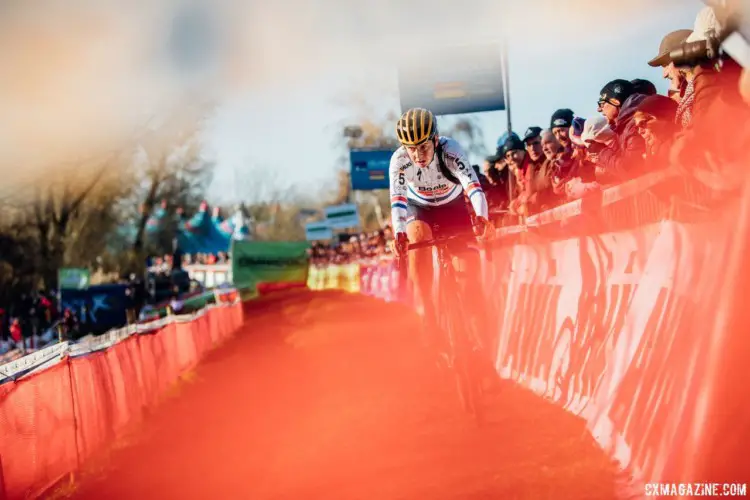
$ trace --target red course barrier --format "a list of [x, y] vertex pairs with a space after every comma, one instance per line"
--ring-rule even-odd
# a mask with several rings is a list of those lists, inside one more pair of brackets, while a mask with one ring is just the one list
[[[485, 270], [485, 286], [495, 318], [496, 368], [502, 377], [512, 379], [585, 419], [593, 436], [632, 477], [633, 491], [643, 496], [645, 482], [750, 482], [750, 469], [744, 460], [750, 440], [750, 402], [746, 380], [750, 349], [750, 309], [744, 304], [750, 290], [750, 191], [711, 194], [700, 183], [659, 172], [529, 219], [525, 227], [504, 228]], [[326, 281], [326, 271], [318, 268], [315, 283]]]
[[[213, 308], [190, 321], [172, 323], [150, 333], [134, 335], [104, 350], [73, 358], [67, 358], [52, 367], [16, 381], [0, 385], [0, 487], [0, 498], [13, 500], [37, 495], [70, 472], [116, 437], [126, 424], [141, 416], [145, 409], [155, 404], [172, 383], [193, 366], [214, 346], [230, 337], [243, 323], [241, 303], [236, 304]], [[237, 296], [236, 292], [222, 295], [218, 302], [232, 302]]]

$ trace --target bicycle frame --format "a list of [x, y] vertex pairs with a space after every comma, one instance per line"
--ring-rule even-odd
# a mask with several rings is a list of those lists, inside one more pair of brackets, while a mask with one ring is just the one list
[[[453, 254], [449, 250], [450, 244], [458, 241], [469, 240], [468, 236], [461, 235], [444, 238], [438, 238], [409, 245], [409, 250], [432, 247], [436, 247], [438, 252], [438, 261], [439, 291], [437, 299], [436, 308], [441, 329], [446, 336], [450, 359], [449, 365], [455, 374], [460, 398], [466, 411], [473, 414], [478, 424], [482, 422], [482, 410], [479, 402], [481, 395], [481, 379], [472, 360], [474, 346], [467, 322], [462, 316], [466, 309], [463, 305], [458, 274], [454, 268], [452, 260]], [[433, 229], [435, 234], [438, 228]]]

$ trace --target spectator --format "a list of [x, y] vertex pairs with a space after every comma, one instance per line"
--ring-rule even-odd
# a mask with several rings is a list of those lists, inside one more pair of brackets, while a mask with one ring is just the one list
[[542, 132], [541, 136], [541, 140], [542, 150], [544, 154], [547, 161], [554, 159], [563, 149], [551, 129], [547, 129]]
[[574, 150], [573, 154], [571, 157], [571, 163], [566, 176], [569, 179], [575, 177], [581, 177], [586, 183], [594, 180], [594, 167], [587, 159], [587, 146], [583, 138], [583, 134], [587, 120], [581, 117], [576, 117], [573, 121], [569, 133]]
[[554, 112], [551, 118], [550, 128], [561, 146], [567, 152], [572, 153], [572, 144], [569, 137], [569, 130], [574, 118], [574, 113], [571, 109], [560, 109]]
[[491, 171], [493, 170], [495, 162], [497, 161], [497, 157], [494, 155], [485, 158], [485, 160], [482, 166], [482, 172], [485, 177], [490, 185], [494, 185], [494, 181], [491, 175]]
[[169, 308], [170, 314], [179, 314], [184, 308], [184, 303], [179, 297], [179, 288], [175, 287], [174, 286], [171, 299], [169, 304]]
[[535, 126], [533, 126], [528, 128], [523, 138], [523, 141], [529, 161], [535, 167], [540, 167], [545, 158], [542, 148], [541, 139], [542, 128]]
[[66, 308], [63, 313], [63, 318], [62, 316], [60, 327], [62, 331], [62, 336], [63, 340], [67, 340], [74, 339], [78, 336], [79, 330], [79, 321], [75, 313], [68, 308]]
[[540, 133], [540, 143], [543, 154], [543, 160], [539, 168], [534, 170], [531, 177], [529, 203], [533, 212], [539, 212], [553, 207], [560, 200], [553, 190], [552, 179], [555, 168], [555, 161], [563, 150], [555, 136], [549, 128]]
[[592, 174], [597, 165], [599, 152], [611, 145], [615, 138], [615, 134], [610, 128], [607, 119], [601, 116], [586, 119], [580, 137], [583, 145], [581, 162], [582, 166], [574, 177], [565, 184], [565, 194], [568, 199], [577, 199], [600, 189], [600, 185]]
[[633, 86], [635, 94], [642, 94], [647, 96], [656, 95], [658, 92], [655, 85], [651, 81], [643, 79], [635, 79], [630, 82]]
[[497, 210], [506, 210], [511, 199], [512, 179], [510, 170], [507, 166], [507, 163], [502, 155], [502, 148], [498, 154], [488, 157], [487, 161], [492, 165], [488, 172], [487, 177], [491, 186], [490, 190], [486, 194], [490, 208]]
[[472, 166], [479, 181], [481, 187], [485, 193], [489, 191], [492, 187], [488, 178], [482, 171], [478, 165], [472, 165]]
[[645, 152], [645, 144], [634, 125], [633, 116], [638, 106], [647, 96], [636, 93], [632, 83], [626, 80], [618, 79], [610, 82], [602, 88], [598, 103], [600, 112], [608, 120], [610, 127], [616, 134], [616, 139], [611, 146], [604, 149], [599, 153], [599, 164], [601, 175], [597, 177], [599, 181], [606, 184], [618, 181], [626, 180], [642, 170], [643, 156]]
[[24, 338], [21, 325], [19, 318], [14, 318], [11, 322], [9, 330], [10, 330], [10, 336], [12, 340], [15, 344], [18, 349], [25, 353], [25, 349]]
[[693, 31], [686, 28], [668, 33], [662, 40], [659, 49], [659, 54], [647, 63], [653, 67], [662, 67], [663, 78], [670, 80], [670, 87], [668, 91], [668, 96], [677, 102], [679, 102], [685, 90], [687, 83], [684, 76], [675, 66], [669, 55], [672, 51], [682, 46]]
[[598, 160], [599, 153], [606, 148], [611, 146], [615, 139], [615, 134], [610, 128], [608, 120], [600, 115], [586, 120], [581, 138], [586, 146], [587, 159], [596, 164]]
[[[684, 131], [676, 140], [670, 155], [671, 163], [690, 168], [707, 168], [709, 164], [729, 165], [746, 152], [747, 141], [735, 127], [750, 122], [750, 109], [744, 102], [738, 88], [742, 68], [728, 56], [724, 56], [719, 69], [716, 61], [699, 61], [692, 66], [681, 66], [677, 68], [684, 73], [688, 83], [677, 110], [677, 119]], [[709, 7], [705, 7], [696, 18], [694, 32], [688, 37], [687, 42], [691, 43], [703, 41], [711, 34], [720, 35], [722, 27], [717, 20], [714, 11]], [[726, 135], [733, 132], [740, 137], [734, 141], [726, 141]], [[729, 123], [735, 126], [731, 131], [726, 129]]]
[[638, 107], [634, 117], [635, 126], [641, 136], [644, 140], [646, 145], [646, 154], [650, 168], [658, 168], [669, 165], [669, 151], [678, 128], [674, 121], [677, 105], [673, 100], [665, 96], [655, 95], [646, 98]]
[[515, 184], [514, 188], [515, 192], [510, 203], [509, 209], [512, 214], [527, 215], [529, 211], [527, 207], [531, 193], [530, 190], [530, 183], [532, 171], [529, 158], [523, 141], [517, 138], [510, 137], [506, 142], [503, 148], [504, 157], [515, 180]]

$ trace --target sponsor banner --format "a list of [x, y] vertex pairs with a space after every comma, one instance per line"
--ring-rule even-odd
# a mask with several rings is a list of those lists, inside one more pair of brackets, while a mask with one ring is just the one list
[[124, 284], [94, 285], [84, 289], [61, 289], [61, 310], [69, 309], [76, 314], [84, 330], [93, 333], [102, 333], [108, 330], [121, 327], [127, 323], [126, 311], [128, 304], [128, 298], [127, 293], [128, 285]]
[[349, 203], [351, 204], [345, 204], [326, 207], [324, 210], [326, 221], [332, 229], [341, 229], [360, 228], [360, 220], [357, 205]]
[[410, 108], [421, 107], [429, 109], [438, 115], [444, 115], [506, 110], [506, 103], [503, 76], [502, 49], [496, 45], [478, 45], [474, 46], [429, 48], [431, 56], [412, 51], [413, 60], [403, 61], [398, 73], [401, 110], [403, 112]]
[[317, 241], [330, 240], [334, 237], [332, 228], [326, 220], [321, 222], [310, 222], [305, 225], [306, 241]]
[[395, 150], [389, 149], [368, 150], [356, 149], [350, 150], [351, 184], [353, 190], [366, 190], [389, 189], [389, 169], [391, 157]]
[[303, 283], [307, 282], [308, 264], [307, 251], [310, 245], [306, 242], [245, 241], [233, 240], [232, 245], [232, 272], [234, 284], [237, 288], [256, 290], [258, 283]]

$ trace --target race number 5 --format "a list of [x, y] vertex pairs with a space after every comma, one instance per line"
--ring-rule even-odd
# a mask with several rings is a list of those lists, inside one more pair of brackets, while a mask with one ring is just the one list
[[399, 185], [404, 185], [406, 181], [405, 180], [405, 176], [404, 172], [400, 172], [398, 177], [398, 181]]

